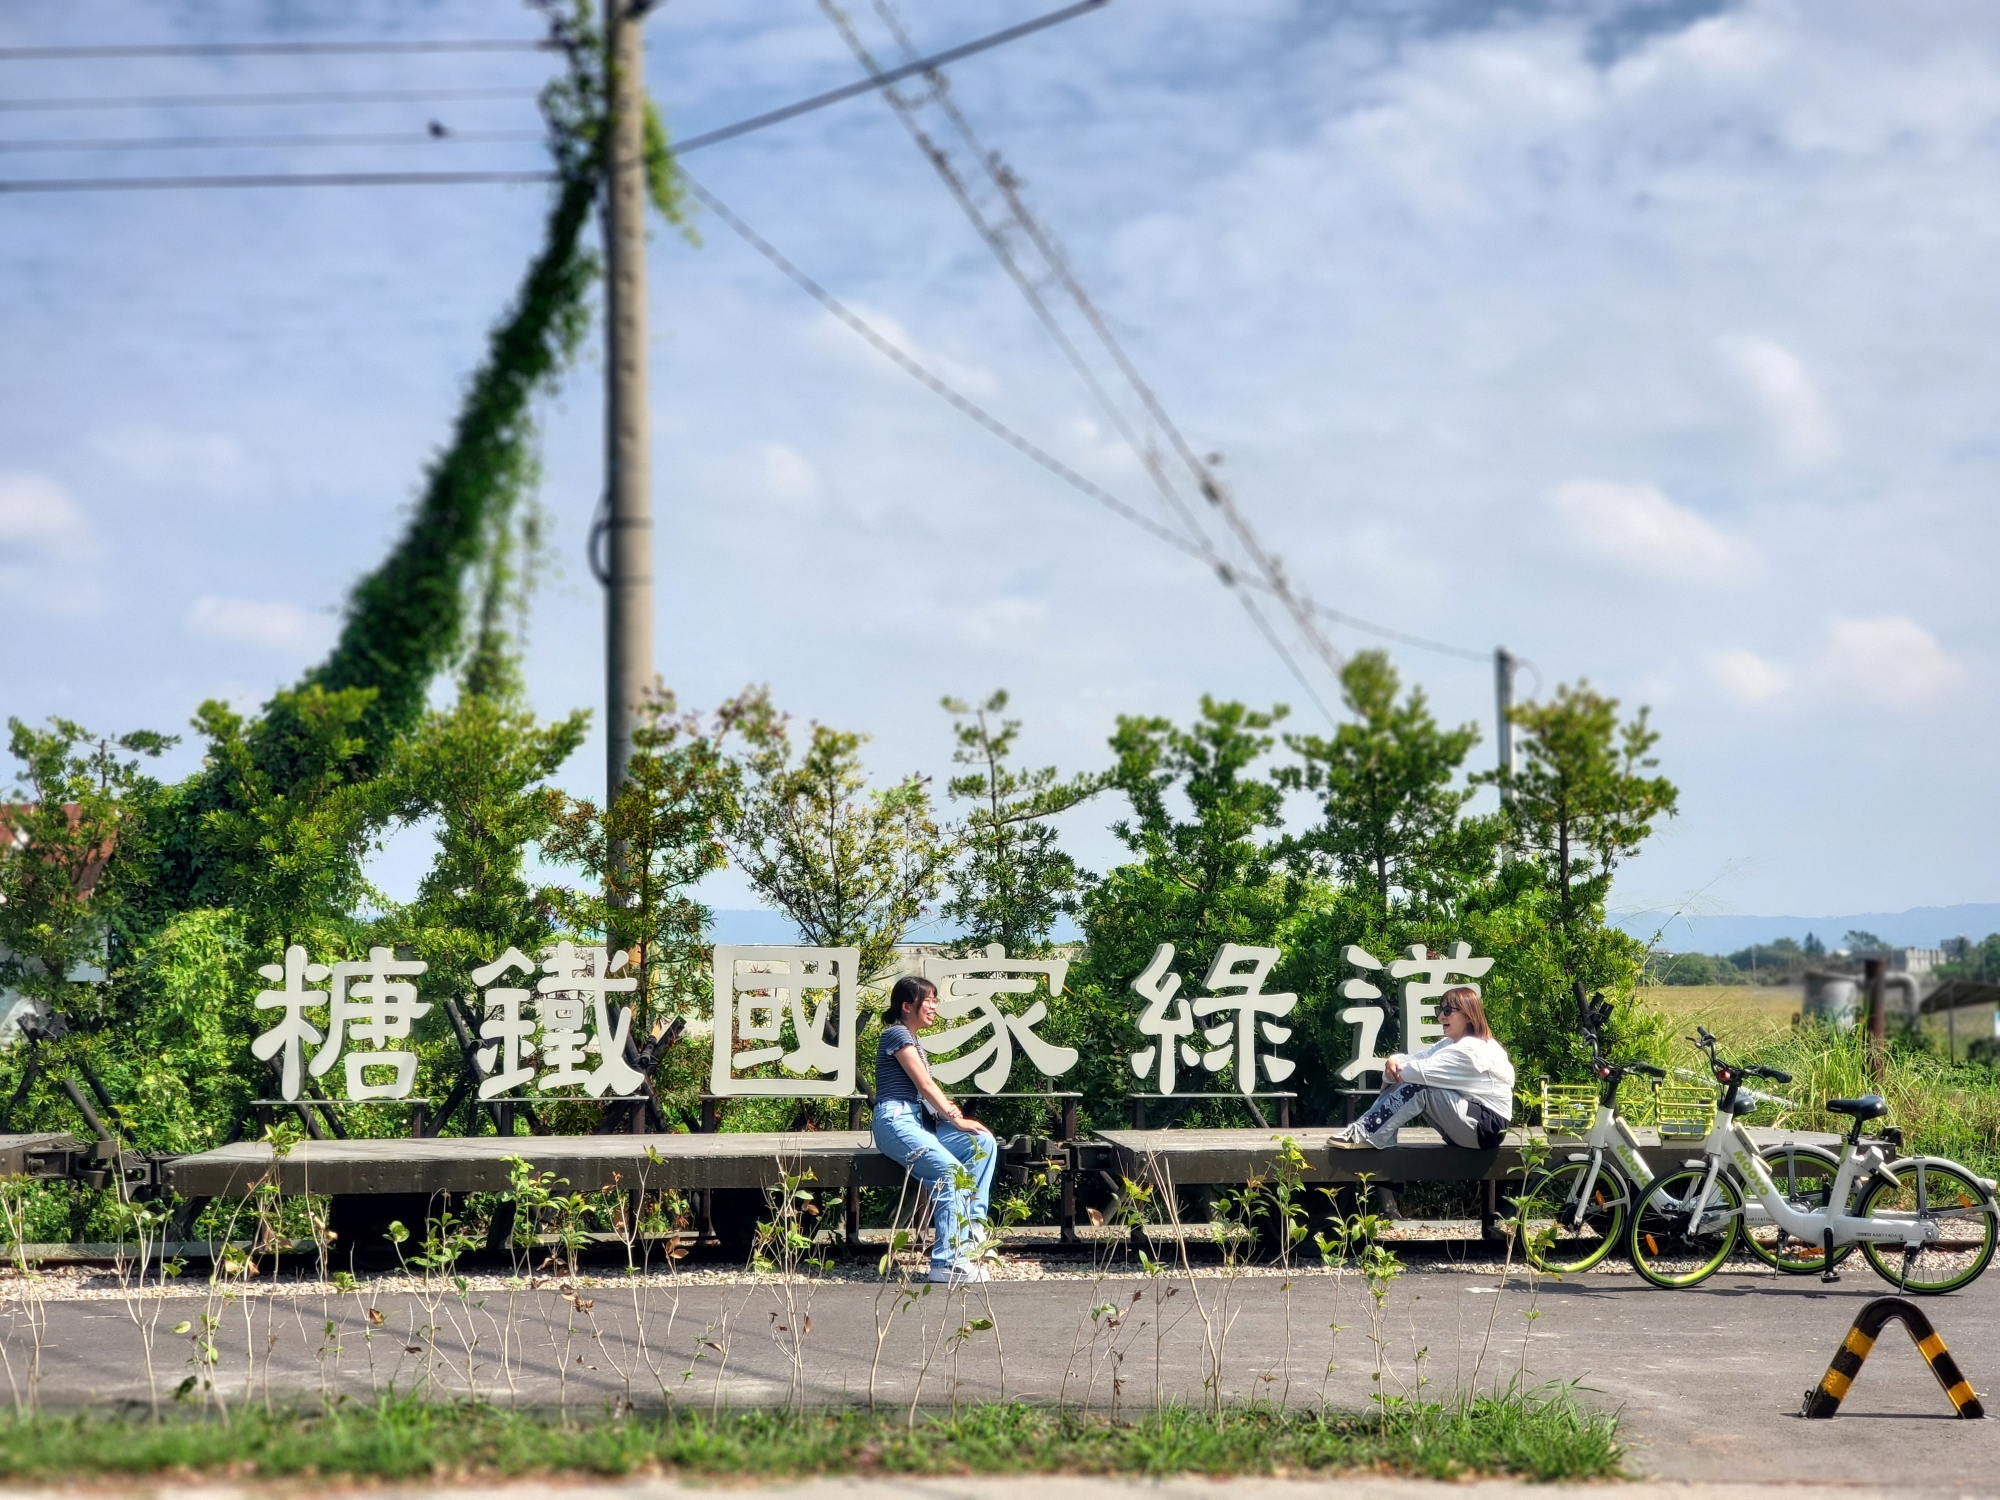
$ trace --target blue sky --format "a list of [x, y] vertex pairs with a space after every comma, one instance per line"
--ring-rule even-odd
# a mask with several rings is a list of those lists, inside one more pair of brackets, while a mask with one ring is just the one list
[[[1177, 420], [1222, 466], [1249, 517], [1318, 601], [1413, 633], [1526, 656], [1544, 685], [1581, 678], [1653, 711], [1684, 811], [1619, 883], [1621, 906], [1812, 914], [1994, 900], [1994, 595], [2000, 311], [1992, 292], [2000, 197], [2000, 15], [1968, 4], [1194, 3], [1115, 1], [1106, 10], [954, 69], [957, 99], [1009, 162]], [[323, 652], [346, 589], [388, 546], [491, 324], [536, 241], [543, 191], [535, 186], [0, 197], [0, 704], [17, 716], [175, 729], [209, 695], [254, 705]], [[948, 771], [949, 723], [938, 698], [1010, 689], [1034, 760], [1093, 767], [1120, 711], [1189, 716], [1201, 692], [1292, 706], [1294, 726], [1323, 726], [1291, 674], [1212, 575], [1069, 491], [955, 414], [828, 318], [710, 216], [694, 248], [662, 227], [651, 247], [659, 667], [687, 704], [705, 706], [758, 681], [796, 715], [868, 731], [879, 772]], [[1150, 511], [1159, 503], [882, 102], [862, 99], [690, 158], [701, 181], [892, 338], [1097, 482]], [[532, 130], [528, 99], [442, 99], [444, 89], [532, 87], [545, 59], [489, 56], [0, 63], [0, 99], [400, 88], [439, 93], [410, 104], [0, 111], [0, 142], [168, 135]], [[681, 135], [851, 79], [855, 63], [812, 0], [676, 0], [649, 21], [650, 83]], [[0, 43], [535, 35], [528, 11], [497, 4], [17, 3], [0, 10]], [[599, 604], [581, 549], [599, 487], [601, 362], [594, 342], [543, 420], [556, 565], [537, 603], [527, 661], [535, 703], [548, 714], [600, 702]], [[533, 141], [0, 154], [0, 176], [535, 166]], [[1491, 670], [1482, 663], [1396, 648], [1446, 718], [1491, 723]], [[903, 9], [921, 46], [948, 46], [1046, 7], [984, 1]], [[1087, 863], [1115, 858], [1107, 804], [1076, 814], [1065, 834]], [[384, 884], [405, 887], [423, 859], [420, 834], [383, 855]], [[593, 791], [603, 756], [593, 745], [566, 778]], [[708, 892], [719, 906], [751, 904], [729, 874]]]

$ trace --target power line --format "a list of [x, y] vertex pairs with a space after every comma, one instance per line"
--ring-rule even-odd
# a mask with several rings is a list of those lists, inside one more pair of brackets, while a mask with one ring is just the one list
[[1317, 614], [1355, 629], [1403, 644], [1449, 656], [1485, 663], [1492, 659], [1492, 652], [1453, 645], [1383, 626], [1317, 603], [1310, 603], [1309, 607]]
[[[764, 237], [696, 179], [684, 172], [682, 177], [690, 194], [776, 269], [865, 342], [939, 398], [1010, 447], [1108, 511], [1193, 560], [1214, 569], [1220, 581], [1235, 593], [1258, 627], [1317, 706], [1333, 717], [1286, 647], [1257, 606], [1249, 591], [1270, 592], [1262, 579], [1240, 576], [1207, 545], [1193, 541], [1159, 522], [1070, 466], [951, 385], [878, 331]], [[1329, 611], [1330, 615], [1352, 624], [1429, 648], [1486, 659], [1483, 653], [1466, 652]]]
[[[1022, 199], [1017, 179], [996, 152], [986, 149], [949, 94], [948, 80], [936, 67], [926, 68], [931, 98], [946, 114], [1004, 199], [1009, 213], [1082, 315], [1139, 400], [1144, 411], [1191, 472], [1197, 492], [1217, 510], [1269, 593], [1277, 599], [1332, 675], [1338, 677], [1343, 660], [1319, 628], [1308, 602], [1291, 587], [1281, 560], [1264, 546], [1225, 486], [1192, 449], [1089, 296], [1050, 233]], [[883, 95], [1010, 276], [1102, 406], [1109, 400], [1018, 264], [1003, 229], [987, 223], [944, 152], [917, 123], [913, 106], [891, 87]], [[1202, 533], [1149, 442], [1141, 444], [1119, 413], [1112, 421], [1192, 531]], [[880, 77], [882, 70], [834, 0], [819, 1], [868, 73]], [[884, 0], [875, 0], [875, 8], [908, 57], [915, 55], [915, 45]]]
[[1106, 5], [1110, 0], [1084, 0], [1059, 10], [888, 71], [700, 135], [677, 144], [676, 151], [692, 151], [849, 99], [887, 87], [900, 80], [1063, 23]]
[[424, 102], [434, 100], [531, 99], [539, 97], [541, 89], [514, 86], [447, 89], [347, 91], [294, 91], [253, 94], [209, 94], [0, 99], [0, 112], [55, 111], [138, 108], [266, 106], [298, 104], [356, 104]]
[[546, 39], [442, 39], [397, 41], [289, 41], [81, 45], [30, 47], [0, 47], [0, 62], [181, 57], [414, 54], [532, 52], [553, 50], [557, 44]]
[[0, 194], [59, 193], [114, 190], [145, 191], [233, 188], [402, 186], [435, 185], [513, 184], [554, 181], [559, 174], [547, 169], [508, 171], [370, 172], [162, 176], [125, 178], [56, 178], [29, 180], [0, 180]]
[[343, 146], [510, 142], [542, 140], [545, 133], [539, 130], [499, 130], [487, 131], [448, 129], [435, 126], [423, 131], [328, 134], [280, 134], [270, 135], [0, 140], [0, 152], [56, 152], [215, 148], [219, 149], [303, 146]]

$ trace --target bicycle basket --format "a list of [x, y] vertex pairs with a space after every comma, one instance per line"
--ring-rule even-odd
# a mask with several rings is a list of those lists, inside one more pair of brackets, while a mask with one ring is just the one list
[[1656, 1090], [1653, 1122], [1662, 1140], [1699, 1138], [1706, 1135], [1714, 1115], [1715, 1095], [1713, 1090], [1701, 1085], [1666, 1084]]
[[1588, 1084], [1554, 1084], [1545, 1079], [1542, 1083], [1542, 1119], [1544, 1131], [1552, 1135], [1582, 1135], [1589, 1129], [1594, 1119], [1598, 1094], [1597, 1086]]

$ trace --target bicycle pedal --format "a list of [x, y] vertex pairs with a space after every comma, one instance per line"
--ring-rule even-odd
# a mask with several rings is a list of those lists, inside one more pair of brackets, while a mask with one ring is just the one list
[[1820, 1279], [1823, 1284], [1838, 1283], [1842, 1278], [1841, 1273], [1836, 1269], [1830, 1267], [1822, 1272]]

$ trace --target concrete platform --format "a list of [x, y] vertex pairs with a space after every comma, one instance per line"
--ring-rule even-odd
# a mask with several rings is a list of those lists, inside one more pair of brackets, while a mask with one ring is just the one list
[[161, 1184], [187, 1198], [241, 1195], [270, 1180], [287, 1193], [364, 1194], [504, 1191], [510, 1186], [512, 1157], [567, 1180], [569, 1190], [759, 1188], [776, 1184], [785, 1175], [811, 1170], [816, 1188], [900, 1185], [903, 1171], [877, 1152], [866, 1131], [822, 1132], [543, 1136], [308, 1141], [297, 1144], [280, 1161], [264, 1143], [242, 1143], [161, 1163]]
[[[1449, 1146], [1435, 1129], [1406, 1126], [1392, 1149], [1351, 1148], [1332, 1144], [1333, 1127], [1303, 1127], [1280, 1131], [1216, 1129], [1104, 1130], [1098, 1134], [1110, 1158], [1105, 1168], [1136, 1182], [1149, 1182], [1156, 1173], [1178, 1185], [1236, 1183], [1270, 1173], [1278, 1159], [1280, 1139], [1291, 1139], [1307, 1160], [1303, 1180], [1318, 1183], [1349, 1183], [1365, 1175], [1378, 1182], [1508, 1180], [1521, 1174], [1524, 1145], [1541, 1132], [1510, 1131], [1498, 1148], [1482, 1151]], [[1635, 1130], [1644, 1156], [1656, 1172], [1699, 1155], [1699, 1142], [1678, 1141], [1662, 1146], [1655, 1130]], [[1750, 1127], [1747, 1132], [1760, 1148], [1790, 1142], [1838, 1151], [1841, 1138], [1831, 1133]], [[1548, 1143], [1551, 1161], [1584, 1148], [1578, 1140], [1560, 1137]]]

